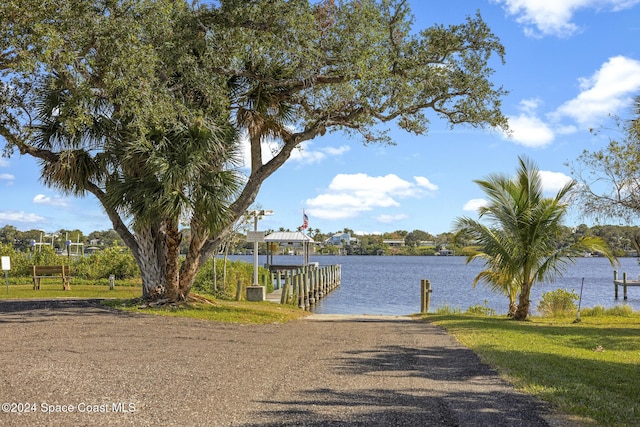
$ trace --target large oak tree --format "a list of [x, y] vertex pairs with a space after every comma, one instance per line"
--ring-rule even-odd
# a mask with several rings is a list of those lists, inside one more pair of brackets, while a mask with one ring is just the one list
[[[572, 171], [576, 179], [580, 184], [576, 189], [577, 200], [583, 212], [588, 216], [599, 218], [617, 218], [632, 222], [637, 219], [640, 214], [640, 95], [635, 100], [631, 117], [627, 121], [616, 117], [616, 136], [610, 138], [608, 145], [600, 150], [592, 151], [584, 150], [582, 154], [572, 165]], [[601, 131], [593, 132], [599, 134]]]
[[[263, 182], [284, 163], [299, 144], [336, 130], [360, 137], [366, 143], [392, 143], [386, 131], [390, 125], [418, 134], [427, 133], [430, 118], [443, 119], [454, 125], [507, 128], [499, 100], [505, 91], [491, 83], [492, 66], [503, 62], [504, 48], [477, 13], [459, 25], [414, 29], [407, 0], [364, 0], [311, 2], [304, 0], [223, 0], [207, 6], [172, 0], [62, 0], [54, 3], [37, 0], [7, 0], [0, 5], [0, 134], [6, 142], [5, 155], [17, 151], [40, 159], [43, 182], [77, 196], [92, 194], [101, 202], [116, 231], [131, 250], [140, 267], [145, 297], [179, 300], [187, 297], [199, 266], [213, 253], [223, 235], [254, 201]], [[251, 149], [249, 173], [239, 173], [237, 153], [241, 136], [248, 138]], [[179, 264], [180, 223], [190, 226], [188, 255]], [[271, 156], [263, 156], [263, 143], [267, 137], [280, 145]]]

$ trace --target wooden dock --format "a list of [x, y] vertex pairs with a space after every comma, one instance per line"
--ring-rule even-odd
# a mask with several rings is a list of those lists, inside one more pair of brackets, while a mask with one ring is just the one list
[[618, 299], [619, 295], [619, 286], [623, 286], [623, 299], [627, 301], [627, 287], [640, 286], [640, 280], [627, 280], [627, 273], [623, 272], [622, 280], [618, 280], [618, 272], [614, 270], [614, 278], [615, 298]]
[[340, 285], [341, 277], [341, 266], [337, 265], [319, 266], [315, 264], [300, 266], [270, 266], [274, 288], [274, 293], [268, 295], [267, 299], [271, 301], [275, 301], [279, 293], [280, 299], [280, 303], [296, 305], [300, 308], [307, 309], [316, 304], [318, 301]]

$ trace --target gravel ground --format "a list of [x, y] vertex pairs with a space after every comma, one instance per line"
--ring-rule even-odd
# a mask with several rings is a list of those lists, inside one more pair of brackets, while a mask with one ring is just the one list
[[481, 363], [477, 356], [439, 328], [404, 317], [315, 315], [285, 324], [255, 325], [222, 324], [197, 320], [124, 313], [102, 307], [95, 301], [77, 300], [0, 301], [0, 425], [11, 426], [101, 425], [184, 426], [534, 426], [560, 425], [543, 403], [515, 391], [491, 368]]

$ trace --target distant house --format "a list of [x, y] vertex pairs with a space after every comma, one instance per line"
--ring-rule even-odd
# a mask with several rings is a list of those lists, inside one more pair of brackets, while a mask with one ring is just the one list
[[387, 240], [383, 240], [383, 244], [394, 247], [400, 247], [405, 246], [405, 242], [404, 239], [385, 239]]
[[453, 256], [454, 254], [455, 253], [451, 250], [444, 248], [434, 254], [437, 256]]
[[355, 243], [358, 239], [351, 238], [350, 233], [346, 233], [337, 233], [333, 235], [324, 241], [325, 244], [337, 246], [348, 245]]

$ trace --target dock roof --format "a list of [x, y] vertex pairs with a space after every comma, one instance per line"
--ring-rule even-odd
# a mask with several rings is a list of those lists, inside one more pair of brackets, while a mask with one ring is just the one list
[[275, 232], [266, 236], [265, 239], [266, 242], [279, 242], [302, 243], [314, 243], [314, 240], [310, 237], [301, 232]]

